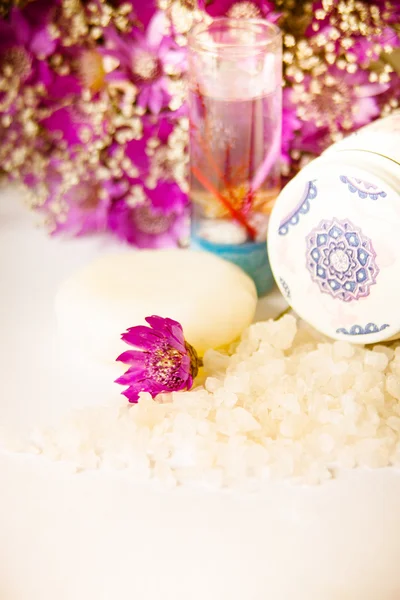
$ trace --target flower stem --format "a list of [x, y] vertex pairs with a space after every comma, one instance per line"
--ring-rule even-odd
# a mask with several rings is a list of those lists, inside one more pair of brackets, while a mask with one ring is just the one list
[[[214, 158], [207, 142], [210, 137], [210, 131], [208, 113], [204, 97], [200, 90], [199, 84], [196, 91], [204, 113], [204, 125], [206, 136], [205, 140], [200, 132], [199, 128], [195, 128], [197, 134], [197, 138], [200, 146], [204, 152], [209, 164], [223, 184], [228, 194], [230, 201], [219, 193], [217, 189], [206, 179], [198, 168], [193, 165], [192, 170], [199, 182], [221, 202], [229, 212], [234, 219], [244, 226], [251, 240], [254, 241], [256, 236], [256, 230], [249, 224], [244, 216], [238, 211], [234, 207], [231, 203], [236, 200], [231, 191], [231, 186], [227, 179], [228, 174], [222, 172]], [[203, 181], [208, 181], [206, 186]]]
[[254, 240], [256, 235], [256, 231], [246, 220], [242, 214], [233, 207], [230, 203], [213, 185], [202, 173], [197, 167], [193, 166], [192, 165], [191, 170], [194, 175], [201, 184], [206, 189], [218, 199], [230, 213], [232, 217], [242, 225], [246, 230], [251, 239]]

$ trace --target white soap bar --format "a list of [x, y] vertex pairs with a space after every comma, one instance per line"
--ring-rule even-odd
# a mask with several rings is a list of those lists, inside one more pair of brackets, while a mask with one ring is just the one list
[[143, 251], [129, 251], [104, 256], [84, 268], [62, 284], [56, 296], [56, 314], [59, 331], [76, 351], [107, 362], [112, 361], [127, 347], [120, 339], [120, 335], [129, 327], [145, 323], [145, 316], [156, 315], [172, 318], [181, 323], [187, 340], [201, 356], [207, 349], [223, 346], [235, 340], [252, 321], [256, 309], [257, 297], [254, 283], [240, 268], [210, 253], [187, 250], [147, 250]]

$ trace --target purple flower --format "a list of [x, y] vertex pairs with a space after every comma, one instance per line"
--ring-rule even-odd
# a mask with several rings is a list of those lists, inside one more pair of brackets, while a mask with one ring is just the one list
[[48, 26], [51, 21], [54, 12], [56, 8], [54, 4], [40, 0], [29, 5], [22, 11], [15, 7], [11, 11], [9, 24], [2, 22], [2, 38], [1, 43], [4, 44], [3, 29], [4, 27], [4, 33], [9, 29], [8, 36], [6, 32], [6, 38], [9, 44], [14, 37], [14, 43], [25, 48], [35, 57], [42, 60], [54, 53], [58, 42], [50, 35]]
[[[126, 143], [125, 154], [137, 168], [139, 172], [139, 176], [144, 182], [151, 168], [151, 152], [152, 154], [151, 143], [157, 141], [164, 147], [167, 145], [169, 136], [173, 130], [173, 121], [160, 114], [156, 117], [145, 115], [141, 118], [143, 129], [140, 139], [134, 139]], [[169, 178], [173, 175], [170, 172]]]
[[56, 140], [64, 140], [70, 148], [75, 145], [77, 149], [82, 142], [82, 134], [87, 132], [91, 137], [94, 135], [92, 123], [90, 119], [86, 118], [78, 108], [69, 106], [71, 107], [63, 107], [56, 110], [46, 118], [41, 121], [41, 125], [45, 127], [50, 137]]
[[66, 206], [66, 210], [64, 218], [55, 222], [54, 233], [64, 232], [74, 236], [78, 236], [93, 232], [100, 232], [106, 230], [108, 221], [108, 213], [112, 198], [115, 191], [115, 185], [110, 182], [104, 182], [96, 181], [92, 175], [69, 188], [62, 196], [63, 202]]
[[[99, 179], [95, 171], [87, 170], [77, 183], [67, 184], [63, 175], [65, 164], [55, 160], [51, 160], [45, 176], [47, 191], [47, 198], [40, 210], [47, 214], [51, 229], [54, 234], [63, 233], [72, 236], [79, 236], [94, 232], [106, 231], [108, 224], [108, 216], [111, 203], [117, 198], [126, 192], [127, 183]], [[33, 188], [36, 184], [40, 186], [41, 182], [32, 177], [25, 182]]]
[[175, 182], [160, 181], [154, 189], [145, 188], [139, 181], [132, 186], [129, 195], [112, 205], [109, 213], [108, 226], [119, 238], [141, 248], [158, 248], [175, 247], [181, 244], [188, 234], [188, 220], [187, 197]]
[[372, 62], [378, 61], [383, 51], [390, 53], [396, 48], [400, 47], [400, 37], [394, 30], [389, 27], [384, 27], [382, 30], [367, 37], [359, 37], [353, 40], [353, 45], [347, 51], [347, 56], [354, 59], [353, 61], [365, 68], [368, 68]]
[[130, 366], [125, 374], [116, 380], [117, 383], [128, 387], [123, 393], [131, 403], [137, 403], [141, 392], [149, 392], [153, 398], [163, 392], [169, 392], [190, 389], [197, 374], [201, 363], [194, 348], [185, 341], [182, 328], [178, 322], [171, 319], [157, 316], [152, 316], [145, 319], [150, 326], [138, 326], [130, 328], [122, 336], [122, 340], [136, 349], [123, 352], [116, 360]]
[[301, 122], [300, 134], [297, 139], [296, 149], [302, 152], [319, 153], [339, 136], [356, 129], [370, 122], [380, 114], [378, 98], [389, 87], [385, 84], [369, 83], [369, 73], [359, 68], [355, 73], [347, 73], [331, 65], [323, 75], [313, 77], [307, 74], [300, 84], [294, 84], [292, 89], [288, 93], [287, 101], [295, 107], [297, 116]]
[[270, 22], [275, 22], [279, 16], [278, 13], [274, 12], [274, 3], [267, 0], [199, 0], [199, 8], [213, 17], [226, 16], [237, 18], [267, 18]]
[[169, 75], [175, 75], [182, 74], [185, 69], [185, 51], [178, 47], [171, 36], [166, 35], [167, 19], [163, 12], [158, 11], [150, 21], [145, 33], [138, 30], [134, 30], [134, 37], [123, 37], [110, 28], [105, 31], [106, 47], [103, 53], [117, 59], [119, 64], [117, 68], [106, 76], [108, 81], [132, 81], [138, 88], [137, 105], [143, 109], [148, 109], [154, 114], [159, 114], [162, 109], [166, 107], [171, 99], [169, 88]]
[[48, 69], [45, 62], [48, 57], [55, 52], [57, 45], [57, 40], [53, 39], [49, 32], [49, 26], [55, 7], [43, 0], [39, 0], [27, 6], [23, 11], [18, 8], [12, 8], [8, 22], [0, 19], [0, 62], [3, 69], [6, 65], [21, 82], [26, 84], [45, 83], [48, 78]]

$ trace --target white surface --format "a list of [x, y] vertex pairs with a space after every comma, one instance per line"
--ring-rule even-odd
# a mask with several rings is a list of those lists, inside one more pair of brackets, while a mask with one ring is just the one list
[[399, 512], [400, 478], [387, 471], [378, 472], [371, 478], [367, 472], [353, 474], [348, 479], [310, 488], [275, 485], [265, 494], [210, 492], [185, 488], [162, 491], [146, 486], [135, 486], [124, 472], [88, 472], [74, 475], [62, 464], [49, 464], [36, 458], [0, 456], [2, 484], [0, 522], [0, 599], [5, 600], [331, 600], [399, 600], [400, 517]]
[[[400, 596], [400, 509], [400, 477], [389, 470], [358, 472], [318, 487], [296, 487], [274, 483], [266, 494], [211, 492], [190, 489], [160, 490], [147, 485], [135, 486], [127, 471], [72, 473], [67, 464], [47, 462], [39, 457], [10, 454], [0, 451], [0, 600], [179, 600], [397, 600]], [[0, 205], [0, 239], [2, 290], [1, 315], [1, 380], [0, 419], [5, 428], [29, 425], [46, 417], [55, 416], [81, 403], [111, 401], [116, 391], [106, 370], [68, 364], [59, 352], [52, 312], [53, 295], [59, 282], [79, 265], [108, 248], [110, 243], [100, 239], [65, 242], [47, 239], [42, 231], [33, 230], [30, 216], [12, 205], [12, 194], [3, 194]]]
[[11, 189], [3, 189], [0, 196], [0, 266], [1, 288], [0, 324], [2, 334], [0, 342], [1, 380], [1, 425], [8, 428], [34, 425], [36, 421], [48, 416], [55, 415], [64, 407], [78, 404], [77, 398], [81, 387], [83, 392], [89, 393], [94, 387], [89, 385], [83, 369], [79, 376], [71, 377], [64, 363], [59, 342], [55, 335], [54, 296], [58, 285], [78, 267], [99, 254], [115, 246], [111, 240], [100, 237], [69, 241], [58, 239], [49, 240], [45, 232], [36, 226], [38, 219], [23, 206], [17, 192]]

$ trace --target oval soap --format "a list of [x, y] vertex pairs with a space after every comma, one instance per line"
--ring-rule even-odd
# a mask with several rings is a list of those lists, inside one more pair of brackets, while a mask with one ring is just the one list
[[210, 253], [198, 251], [177, 250], [158, 250], [126, 251], [103, 256], [76, 273], [62, 284], [57, 293], [55, 304], [58, 330], [77, 352], [108, 362], [113, 361], [127, 347], [120, 339], [120, 335], [130, 327], [145, 323], [144, 318], [153, 314], [175, 319], [181, 323], [187, 340], [201, 356], [207, 349], [221, 347], [235, 340], [252, 321], [256, 309], [257, 295], [254, 283], [240, 268]]

